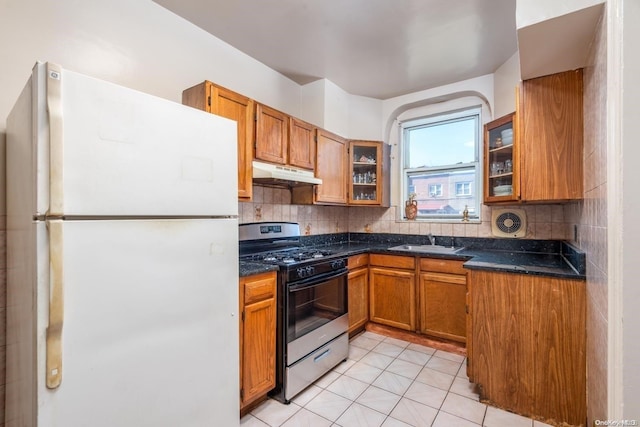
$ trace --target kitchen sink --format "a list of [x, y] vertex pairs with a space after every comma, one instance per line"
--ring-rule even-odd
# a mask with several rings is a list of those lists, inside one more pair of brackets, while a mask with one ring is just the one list
[[388, 248], [389, 250], [393, 250], [413, 252], [431, 253], [452, 254], [463, 249], [462, 247], [451, 247], [447, 246], [435, 245], [425, 244], [427, 245], [400, 245]]

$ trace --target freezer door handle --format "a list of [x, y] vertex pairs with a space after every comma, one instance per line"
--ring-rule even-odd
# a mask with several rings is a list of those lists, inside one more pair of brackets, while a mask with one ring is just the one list
[[50, 277], [49, 296], [49, 321], [47, 329], [46, 346], [46, 386], [50, 389], [54, 389], [60, 386], [62, 379], [62, 335], [64, 316], [63, 257], [63, 227], [62, 220], [49, 220], [47, 223], [49, 234]]
[[49, 185], [49, 209], [47, 214], [50, 216], [59, 216], [64, 213], [63, 204], [63, 124], [62, 89], [62, 69], [59, 65], [51, 63], [47, 63], [47, 106], [49, 122], [49, 166], [50, 170]]

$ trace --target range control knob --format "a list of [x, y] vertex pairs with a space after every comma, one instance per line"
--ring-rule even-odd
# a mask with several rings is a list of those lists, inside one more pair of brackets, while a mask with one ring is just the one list
[[308, 277], [314, 274], [315, 270], [315, 268], [311, 266], [306, 266], [308, 267], [301, 267], [296, 269], [296, 273], [299, 278], [303, 278]]
[[339, 269], [345, 267], [345, 263], [344, 259], [340, 259], [331, 262], [331, 268], [334, 269]]

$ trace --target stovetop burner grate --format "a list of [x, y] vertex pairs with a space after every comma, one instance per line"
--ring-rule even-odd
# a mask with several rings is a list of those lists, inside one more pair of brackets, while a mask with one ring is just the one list
[[296, 248], [294, 249], [253, 254], [245, 256], [243, 259], [254, 261], [273, 262], [280, 262], [288, 264], [315, 259], [321, 259], [332, 254], [332, 252], [328, 250], [314, 249], [306, 249]]

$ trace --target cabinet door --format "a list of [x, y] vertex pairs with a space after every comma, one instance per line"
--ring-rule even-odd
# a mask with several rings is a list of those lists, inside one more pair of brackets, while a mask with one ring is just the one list
[[315, 144], [316, 128], [312, 125], [292, 117], [290, 120], [289, 147], [289, 163], [290, 165], [312, 170], [315, 170], [316, 143]]
[[384, 179], [382, 172], [382, 142], [372, 141], [349, 141], [349, 148], [348, 152], [349, 156], [349, 204], [358, 205], [381, 205], [382, 199], [382, 183]]
[[368, 276], [368, 268], [359, 268], [348, 273], [348, 301], [349, 323], [349, 333], [359, 329], [367, 323], [369, 317], [368, 312], [369, 295], [368, 294], [369, 283]]
[[549, 420], [567, 423], [571, 425], [582, 425], [586, 417], [586, 308], [585, 283], [581, 281], [551, 278], [537, 279], [527, 279], [534, 282], [532, 306], [534, 310], [534, 331], [536, 354], [534, 359], [535, 379], [535, 389], [534, 414]]
[[287, 148], [289, 124], [289, 116], [281, 112], [264, 105], [258, 103], [256, 109], [256, 121], [255, 158], [274, 163], [283, 164], [287, 163]]
[[347, 168], [346, 157], [347, 153], [346, 140], [338, 136], [319, 129], [317, 135], [316, 176], [324, 181], [321, 185], [316, 186], [316, 192], [314, 198], [315, 203], [340, 204], [347, 204]]
[[245, 406], [262, 396], [275, 387], [276, 289], [276, 274], [272, 272], [240, 279], [240, 308], [242, 313], [240, 331], [240, 375], [241, 407]]
[[242, 389], [243, 403], [247, 403], [271, 390], [275, 385], [275, 299], [273, 298], [245, 306], [244, 315], [244, 328], [243, 339], [244, 351], [241, 370], [243, 374]]
[[211, 91], [210, 95], [211, 103], [211, 112], [218, 115], [228, 118], [237, 122], [238, 126], [238, 197], [246, 201], [252, 200], [252, 146], [254, 131], [254, 122], [253, 117], [254, 105], [254, 101], [248, 98], [223, 88], [217, 86], [211, 85]]
[[521, 161], [522, 165], [521, 184], [522, 201], [553, 201], [583, 199], [583, 109], [582, 74], [581, 70], [576, 70], [523, 81], [522, 100], [522, 134]]
[[411, 271], [372, 267], [370, 270], [370, 302], [369, 309], [371, 321], [411, 331], [415, 331], [415, 273]]
[[425, 334], [466, 343], [466, 276], [454, 274], [429, 272], [420, 273], [420, 331]]
[[520, 172], [518, 123], [516, 114], [512, 113], [488, 123], [484, 127], [484, 203], [511, 202], [518, 201], [520, 196]]
[[534, 339], [532, 335], [532, 317], [531, 284], [522, 280], [520, 275], [479, 271], [472, 271], [470, 279], [473, 283], [472, 310], [473, 320], [473, 376], [480, 389], [480, 397], [497, 406], [525, 415], [532, 413], [534, 385]]

